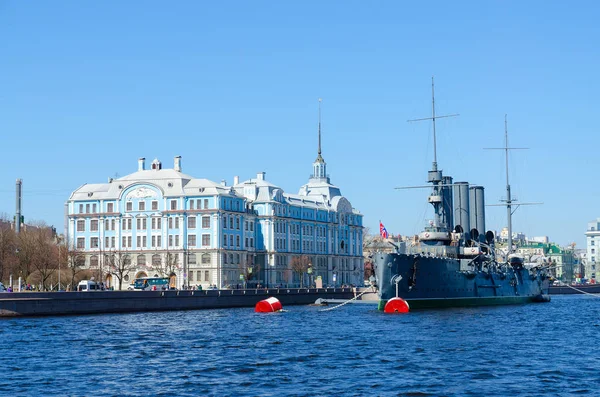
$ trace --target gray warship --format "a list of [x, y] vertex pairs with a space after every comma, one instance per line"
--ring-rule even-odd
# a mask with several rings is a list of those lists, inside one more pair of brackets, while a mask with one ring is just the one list
[[466, 182], [453, 183], [453, 177], [443, 175], [437, 164], [435, 118], [455, 116], [435, 116], [434, 86], [432, 78], [432, 117], [409, 121], [431, 120], [433, 124], [434, 158], [432, 168], [428, 173], [428, 182], [432, 185], [409, 187], [414, 188], [430, 187], [432, 191], [428, 198], [434, 209], [434, 220], [412, 241], [399, 242], [392, 253], [375, 252], [372, 258], [379, 297], [379, 308], [383, 309], [389, 299], [399, 297], [407, 301], [411, 309], [517, 304], [533, 302], [549, 302], [549, 270], [542, 265], [526, 266], [522, 258], [512, 253], [512, 207], [531, 203], [517, 203], [511, 196], [508, 171], [508, 135], [505, 119], [505, 148], [498, 148], [506, 152], [506, 186], [507, 196], [502, 205], [507, 207], [508, 225], [507, 251], [497, 256], [494, 233], [490, 231], [485, 232], [484, 190], [483, 186], [471, 186]]

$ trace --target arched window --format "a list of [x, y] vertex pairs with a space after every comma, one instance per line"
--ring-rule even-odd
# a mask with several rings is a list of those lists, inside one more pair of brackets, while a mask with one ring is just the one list
[[131, 259], [129, 255], [124, 255], [122, 259], [123, 260], [123, 264], [127, 266], [131, 265]]
[[92, 255], [90, 258], [90, 267], [98, 267], [98, 256], [96, 255]]
[[203, 254], [201, 258], [202, 264], [210, 264], [211, 262], [211, 255], [207, 253], [205, 254]]
[[156, 254], [152, 256], [152, 265], [155, 266], [160, 266], [161, 264], [161, 256], [158, 254]]
[[196, 264], [197, 262], [196, 254], [189, 254], [188, 257], [188, 264]]
[[146, 259], [145, 255], [142, 254], [137, 256], [137, 265], [140, 266], [145, 265], [146, 263]]
[[81, 267], [83, 267], [84, 266], [86, 261], [85, 260], [85, 256], [81, 255], [80, 255], [75, 258], [75, 262], [76, 266]]

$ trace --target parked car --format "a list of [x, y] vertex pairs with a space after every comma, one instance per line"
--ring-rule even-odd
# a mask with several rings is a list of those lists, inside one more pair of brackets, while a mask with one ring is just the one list
[[0, 293], [5, 292], [7, 292], [7, 290], [5, 286], [0, 282]]
[[101, 283], [91, 280], [83, 280], [81, 281], [80, 281], [77, 287], [77, 291], [82, 292], [99, 291], [103, 291], [105, 288], [103, 283]]

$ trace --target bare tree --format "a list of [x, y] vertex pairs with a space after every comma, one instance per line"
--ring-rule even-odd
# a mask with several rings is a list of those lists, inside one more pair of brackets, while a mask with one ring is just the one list
[[303, 288], [304, 275], [307, 271], [310, 263], [310, 258], [306, 255], [299, 256], [295, 256], [291, 258], [290, 264], [292, 271], [297, 274], [300, 280], [300, 288]]
[[175, 274], [179, 266], [178, 254], [167, 251], [167, 252], [164, 258], [161, 254], [159, 260], [152, 259], [151, 268], [153, 272], [159, 274], [160, 277], [170, 277]]
[[31, 232], [35, 246], [33, 253], [33, 268], [39, 276], [39, 281], [42, 285], [42, 289], [46, 290], [47, 286], [47, 282], [51, 275], [55, 272], [58, 267], [58, 248], [54, 242], [51, 229], [47, 227], [40, 227], [35, 229]]
[[376, 252], [382, 252], [391, 251], [393, 247], [389, 242], [378, 235], [363, 235], [363, 254], [368, 258]]
[[75, 247], [71, 248], [66, 248], [66, 260], [67, 266], [70, 271], [71, 278], [70, 283], [71, 290], [74, 290], [75, 284], [75, 280], [78, 274], [84, 271], [85, 262], [85, 258], [84, 254], [82, 250]]
[[34, 269], [33, 263], [36, 258], [36, 234], [34, 228], [23, 228], [17, 236], [17, 246], [16, 250], [17, 254], [17, 262], [15, 265], [15, 272], [24, 280], [28, 280]]
[[369, 234], [370, 229], [365, 227], [363, 235], [363, 245], [364, 267], [364, 279], [367, 280], [374, 275], [374, 270], [372, 258], [376, 252], [391, 252], [394, 246], [390, 244], [388, 240], [384, 239], [378, 234]]
[[4, 280], [10, 268], [14, 266], [16, 262], [16, 234], [11, 228], [9, 222], [4, 222], [0, 218], [0, 281]]
[[122, 283], [125, 276], [131, 272], [135, 271], [135, 266], [132, 264], [131, 257], [127, 252], [112, 250], [107, 256], [107, 260], [109, 269], [111, 274], [115, 276], [118, 280], [119, 284], [119, 290], [123, 289], [122, 288]]
[[238, 268], [239, 272], [243, 277], [244, 285], [247, 289], [247, 285], [250, 280], [257, 279], [260, 275], [261, 268], [260, 264], [253, 264], [253, 256], [247, 255], [245, 260], [239, 261]]

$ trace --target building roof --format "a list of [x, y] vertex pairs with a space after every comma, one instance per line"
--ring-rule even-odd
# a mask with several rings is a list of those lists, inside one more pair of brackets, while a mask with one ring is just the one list
[[120, 178], [114, 179], [111, 178], [108, 183], [98, 184], [84, 184], [73, 192], [70, 197], [70, 200], [88, 200], [111, 199], [119, 199], [123, 193], [129, 186], [144, 183], [155, 186], [161, 190], [163, 196], [200, 195], [228, 195], [232, 193], [232, 188], [203, 178], [198, 179], [173, 169], [151, 169], [149, 170], [140, 170]]

